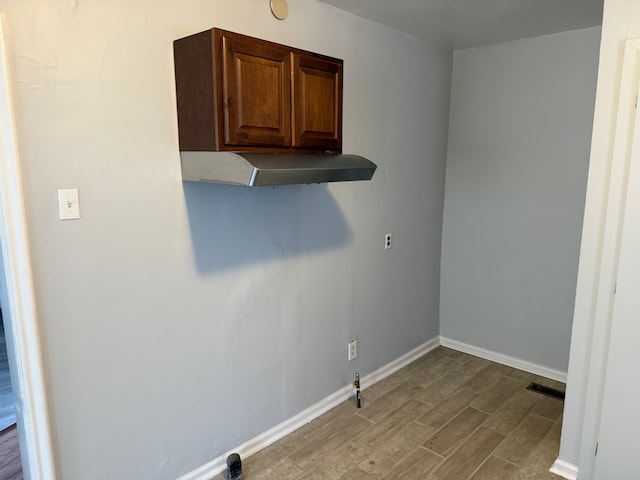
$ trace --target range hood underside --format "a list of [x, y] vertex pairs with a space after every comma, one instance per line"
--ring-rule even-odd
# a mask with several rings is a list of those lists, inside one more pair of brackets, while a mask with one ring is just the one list
[[181, 151], [181, 159], [182, 177], [184, 181], [192, 181], [251, 186], [319, 183], [343, 181], [370, 180], [377, 167], [374, 163], [358, 155], [346, 154], [306, 154], [272, 153], [218, 152]]

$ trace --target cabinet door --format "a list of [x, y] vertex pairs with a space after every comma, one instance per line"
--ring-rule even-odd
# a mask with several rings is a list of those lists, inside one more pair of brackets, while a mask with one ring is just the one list
[[293, 107], [293, 146], [298, 147], [340, 150], [342, 146], [342, 75], [343, 69], [342, 62], [338, 60], [332, 60], [309, 55], [294, 54], [293, 76], [294, 80]]
[[261, 146], [284, 147], [291, 146], [291, 82], [290, 75], [291, 67], [290, 52], [287, 48], [267, 42], [230, 33], [223, 32], [221, 42], [222, 56], [223, 120], [224, 142], [230, 146]]

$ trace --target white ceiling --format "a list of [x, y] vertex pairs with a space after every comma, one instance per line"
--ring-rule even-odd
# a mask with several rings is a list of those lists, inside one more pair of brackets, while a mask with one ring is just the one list
[[454, 49], [458, 49], [503, 42], [597, 25], [601, 25], [602, 19], [603, 0], [320, 0], [354, 14]]

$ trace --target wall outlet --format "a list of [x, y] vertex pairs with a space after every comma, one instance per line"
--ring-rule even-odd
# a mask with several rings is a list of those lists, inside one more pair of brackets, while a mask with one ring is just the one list
[[357, 357], [357, 341], [355, 340], [348, 344], [348, 361], [351, 361]]
[[391, 238], [392, 234], [390, 233], [386, 233], [385, 236], [385, 247], [384, 245], [385, 250], [390, 249], [391, 247]]

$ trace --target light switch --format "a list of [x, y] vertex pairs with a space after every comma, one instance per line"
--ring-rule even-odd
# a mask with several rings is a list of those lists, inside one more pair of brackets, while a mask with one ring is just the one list
[[80, 217], [79, 202], [78, 189], [59, 189], [58, 192], [59, 216], [59, 220], [79, 219]]

